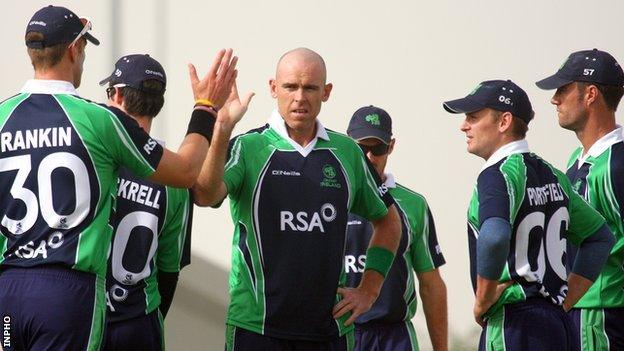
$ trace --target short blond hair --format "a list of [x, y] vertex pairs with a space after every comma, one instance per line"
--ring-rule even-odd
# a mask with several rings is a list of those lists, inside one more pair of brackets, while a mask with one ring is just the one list
[[[28, 48], [27, 51], [32, 65], [35, 70], [52, 68], [60, 62], [69, 46], [69, 43], [61, 43], [50, 47], [38, 48]], [[26, 34], [26, 42], [39, 41], [43, 41], [45, 36], [40, 32], [31, 31]]]

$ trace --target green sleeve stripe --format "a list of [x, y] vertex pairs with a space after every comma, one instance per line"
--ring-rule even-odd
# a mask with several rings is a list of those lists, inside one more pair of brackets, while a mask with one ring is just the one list
[[180, 270], [180, 262], [183, 256], [184, 244], [186, 240], [186, 236], [188, 224], [189, 212], [189, 202], [187, 197], [185, 195], [184, 199], [183, 216], [181, 230], [178, 236], [178, 261], [177, 259], [178, 270]]
[[[604, 177], [605, 181], [604, 187], [606, 191], [605, 192], [609, 203], [614, 214], [618, 217], [620, 213], [620, 209], [619, 204], [613, 190], [612, 182], [611, 177], [612, 177], [611, 166], [612, 149], [610, 147], [609, 151], [609, 155], [607, 161], [608, 168], [606, 177]], [[587, 187], [590, 188], [592, 187]]]
[[431, 255], [431, 247], [429, 247], [429, 220], [426, 210], [422, 215], [423, 226], [422, 239], [425, 248], [426, 256], [429, 260], [430, 266], [431, 269], [436, 268], [435, 267], [432, 256]]
[[[499, 170], [504, 177], [509, 197], [510, 205], [510, 217], [509, 219], [510, 223], [514, 223], [524, 198], [525, 194], [524, 190], [526, 182], [526, 167], [523, 156], [520, 154], [510, 155], [500, 166]], [[518, 180], [522, 181], [517, 189], [512, 186], [514, 182], [509, 178], [515, 175], [506, 169], [509, 168], [519, 168]], [[520, 165], [512, 164], [513, 161], [520, 163]], [[519, 194], [515, 194], [516, 190]]]
[[241, 150], [242, 149], [241, 140], [242, 137], [238, 137], [235, 142], [233, 147], [232, 150], [233, 155], [231, 155], [229, 160], [228, 161], [225, 166], [225, 170], [227, 170], [235, 166], [239, 162]]
[[136, 147], [132, 139], [127, 133], [125, 129], [114, 113], [103, 107], [95, 103], [90, 102], [90, 104], [104, 111], [106, 115], [111, 121], [119, 137], [125, 146], [134, 156], [138, 160], [148, 167], [153, 173], [155, 170], [149, 163], [142, 155]]
[[[421, 218], [423, 225], [423, 229], [421, 233], [422, 234], [420, 239], [423, 243], [425, 248], [425, 254], [428, 260], [431, 267], [435, 266], [432, 258], [429, 246], [429, 233], [428, 220], [427, 215], [425, 211]], [[404, 215], [404, 217], [408, 225], [409, 245], [414, 238], [414, 234], [417, 229], [405, 210], [400, 204], [399, 201], [395, 201], [400, 210]]]

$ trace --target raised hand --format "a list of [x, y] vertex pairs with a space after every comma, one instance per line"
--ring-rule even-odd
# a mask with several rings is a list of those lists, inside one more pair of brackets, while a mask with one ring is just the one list
[[247, 109], [251, 100], [256, 93], [250, 92], [245, 95], [241, 101], [235, 80], [231, 87], [230, 95], [225, 103], [218, 112], [217, 121], [218, 122], [228, 125], [232, 128], [241, 120]]
[[236, 77], [236, 65], [238, 58], [234, 56], [232, 49], [221, 49], [215, 57], [206, 75], [200, 81], [195, 66], [190, 62], [188, 66], [190, 79], [195, 101], [201, 99], [210, 101], [217, 110], [224, 105], [230, 95], [231, 89]]

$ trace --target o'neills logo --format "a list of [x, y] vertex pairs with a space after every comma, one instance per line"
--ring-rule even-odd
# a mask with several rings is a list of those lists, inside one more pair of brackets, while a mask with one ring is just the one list
[[149, 70], [145, 70], [146, 75], [147, 74], [156, 75], [161, 77], [164, 78], [164, 75], [160, 72]]
[[31, 25], [37, 25], [44, 26], [44, 27], [48, 25], [45, 22], [41, 21], [32, 21], [28, 24]]

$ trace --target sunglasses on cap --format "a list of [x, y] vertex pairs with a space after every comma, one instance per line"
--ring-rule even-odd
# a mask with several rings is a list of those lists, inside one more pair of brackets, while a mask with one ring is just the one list
[[85, 18], [80, 18], [80, 20], [84, 27], [83, 28], [78, 34], [75, 39], [74, 39], [70, 45], [70, 46], [74, 45], [77, 41], [89, 31], [92, 29], [92, 22], [89, 20]]
[[111, 99], [113, 95], [114, 96], [115, 93], [117, 88], [123, 88], [127, 86], [126, 84], [121, 83], [111, 86], [107, 87], [106, 90], [107, 98]]
[[366, 145], [360, 144], [358, 143], [359, 147], [361, 148], [365, 155], [369, 152], [373, 155], [376, 156], [381, 156], [387, 154], [389, 149], [389, 145], [383, 143], [379, 143], [375, 145]]

